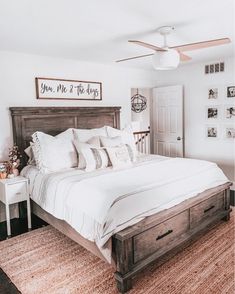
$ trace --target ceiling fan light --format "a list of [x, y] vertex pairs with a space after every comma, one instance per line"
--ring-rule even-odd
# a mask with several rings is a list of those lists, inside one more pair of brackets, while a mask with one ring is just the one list
[[164, 52], [158, 51], [156, 51], [153, 56], [152, 58], [152, 62], [154, 69], [159, 70], [170, 70], [175, 69], [178, 67], [180, 60], [180, 56], [177, 50], [171, 49], [166, 50], [168, 51], [162, 51]]

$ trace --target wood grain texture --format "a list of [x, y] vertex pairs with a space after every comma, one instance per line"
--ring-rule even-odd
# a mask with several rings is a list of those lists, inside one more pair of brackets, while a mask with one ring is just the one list
[[148, 229], [161, 222], [172, 217], [181, 212], [192, 207], [197, 204], [211, 197], [216, 194], [229, 190], [229, 187], [232, 185], [229, 181], [228, 183], [221, 185], [211, 189], [209, 189], [197, 195], [197, 196], [184, 201], [173, 207], [160, 211], [160, 212], [146, 218], [140, 222], [119, 232], [115, 234], [115, 238], [120, 240], [124, 240], [134, 236], [135, 235], [139, 233], [143, 232], [143, 228]]
[[121, 107], [11, 107], [10, 110], [12, 118], [13, 137], [14, 143], [19, 146], [19, 150], [22, 155], [22, 161], [21, 168], [25, 166], [27, 162], [27, 157], [23, 150], [28, 146], [31, 139], [31, 135], [36, 131], [40, 131], [54, 136], [64, 131], [69, 128], [78, 128], [85, 129], [98, 128], [107, 125], [116, 128], [120, 128], [120, 111]]
[[225, 208], [225, 193], [224, 191], [220, 193], [219, 193], [215, 196], [211, 197], [190, 208], [190, 227], [193, 228], [197, 226], [201, 222], [206, 219], [209, 219], [211, 216], [219, 211], [223, 211]]
[[[208, 226], [221, 219], [228, 220], [230, 212], [229, 203], [229, 187], [231, 183], [226, 184], [210, 189], [171, 208], [160, 212], [146, 218], [135, 225], [129, 227], [116, 234], [112, 237], [112, 254], [115, 259], [117, 268], [115, 275], [117, 283], [118, 289], [123, 293], [129, 290], [132, 285], [132, 278], [152, 262], [158, 262], [161, 257], [181, 249], [183, 244], [195, 238], [196, 235], [206, 230]], [[26, 107], [21, 108], [10, 108], [12, 114], [13, 126], [14, 140], [19, 146], [21, 152], [25, 149], [31, 138], [32, 132], [37, 131], [42, 131], [52, 135], [55, 135], [69, 128], [95, 128], [107, 125], [114, 127], [119, 128], [120, 124], [120, 107], [94, 107], [74, 108], [60, 107], [52, 108], [46, 107], [38, 108]], [[159, 226], [159, 234], [164, 236], [165, 232], [163, 229], [167, 228], [166, 224], [175, 225], [172, 231], [176, 230], [177, 234], [171, 241], [171, 245], [165, 249], [165, 241], [160, 247], [154, 247], [152, 234], [145, 232], [152, 228]], [[213, 205], [220, 208], [214, 210], [210, 208], [209, 217], [201, 218], [194, 227], [190, 227], [190, 218], [187, 216], [191, 213], [191, 209], [196, 206], [204, 211], [209, 208], [208, 204]], [[86, 247], [88, 245], [76, 236], [77, 233], [66, 228], [62, 225], [56, 227], [72, 239]], [[55, 227], [58, 223], [53, 222], [55, 220], [50, 218], [45, 214], [44, 218]], [[183, 218], [177, 219], [178, 214], [182, 214]], [[136, 244], [133, 239], [138, 240]], [[159, 224], [165, 223], [164, 226]], [[134, 260], [134, 256], [138, 257]], [[211, 202], [210, 198], [213, 198]]]
[[[135, 275], [153, 262], [160, 262], [162, 258], [172, 254], [172, 252], [178, 252], [183, 248], [184, 244], [192, 240], [198, 235], [206, 231], [208, 227], [222, 219], [228, 222], [230, 214], [230, 210], [227, 199], [230, 183], [214, 188], [202, 193], [197, 196], [167, 210], [156, 214], [145, 219], [137, 224], [122, 231], [113, 236], [113, 241], [116, 245], [116, 256], [117, 264], [124, 263], [125, 267], [118, 266], [115, 275], [119, 291], [123, 293], [129, 290], [132, 286], [131, 280]], [[191, 225], [191, 209], [195, 220], [194, 209], [201, 212], [197, 218], [195, 224]], [[207, 215], [205, 218], [204, 214], [204, 210]], [[212, 207], [217, 209], [208, 209]], [[132, 256], [131, 259], [126, 257]], [[123, 252], [126, 254], [119, 254]]]
[[94, 242], [88, 240], [83, 237], [73, 228], [67, 223], [65, 221], [58, 219], [44, 210], [36, 203], [32, 200], [31, 199], [32, 212], [38, 217], [47, 223], [48, 223], [68, 237], [85, 248], [93, 254], [103, 260], [106, 261], [104, 257], [101, 253], [97, 246]]
[[205, 48], [222, 45], [225, 44], [229, 43], [232, 41], [228, 38], [220, 38], [222, 39], [217, 39], [205, 41], [193, 43], [180, 45], [174, 46], [169, 48], [180, 50], [178, 51], [191, 51]]
[[136, 40], [128, 40], [128, 42], [132, 43], [145, 47], [149, 49], [151, 49], [155, 51], [159, 51], [164, 52], [168, 50], [165, 49], [160, 47], [144, 42]]
[[134, 263], [139, 261], [157, 251], [163, 249], [164, 251], [168, 251], [169, 247], [173, 247], [175, 240], [189, 229], [189, 211], [187, 210], [155, 226], [133, 237], [134, 257]]

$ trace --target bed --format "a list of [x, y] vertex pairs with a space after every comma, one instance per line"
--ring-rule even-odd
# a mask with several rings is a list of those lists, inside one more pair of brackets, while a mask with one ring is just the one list
[[[33, 213], [99, 257], [107, 261], [101, 247], [105, 244], [106, 248], [111, 252], [110, 259], [115, 269], [115, 276], [119, 291], [123, 293], [129, 290], [132, 285], [132, 278], [152, 262], [160, 263], [167, 257], [178, 251], [184, 244], [194, 239], [205, 231], [212, 225], [222, 219], [228, 221], [230, 215], [229, 192], [230, 183], [221, 176], [223, 180], [207, 188], [202, 189], [202, 182], [206, 175], [206, 170], [203, 178], [194, 178], [194, 182], [189, 178], [187, 183], [181, 178], [181, 187], [185, 184], [188, 190], [184, 197], [169, 206], [162, 205], [161, 210], [157, 210], [143, 216], [137, 221], [127, 223], [126, 228], [116, 231], [110, 229], [109, 241], [103, 240], [101, 246], [91, 238], [86, 238], [76, 230], [74, 224], [69, 224], [66, 220], [56, 217], [54, 212], [51, 213], [42, 208], [36, 198], [32, 202]], [[101, 127], [105, 125], [116, 128], [120, 128], [120, 107], [14, 107], [10, 108], [12, 119], [14, 141], [19, 147], [20, 153], [24, 154], [23, 150], [27, 147], [31, 139], [31, 135], [36, 131], [41, 131], [55, 136], [69, 128], [81, 128], [88, 129]], [[142, 184], [148, 182], [148, 194], [143, 194], [153, 201], [152, 195], [162, 190], [158, 187], [151, 187], [150, 175], [140, 181], [138, 177], [144, 168], [148, 168], [148, 159], [153, 169], [156, 164], [163, 171], [167, 163], [169, 172], [174, 164], [182, 164], [180, 160], [172, 159], [164, 161], [163, 158], [145, 159], [126, 172], [125, 177], [133, 178], [137, 176], [136, 180], [139, 184], [137, 197]], [[190, 185], [195, 185], [195, 181], [201, 187], [196, 195], [190, 196]], [[116, 177], [118, 173], [112, 175], [112, 171], [101, 175], [106, 183], [107, 176], [111, 179]], [[172, 185], [170, 191], [174, 191], [173, 178], [173, 172], [167, 176]], [[27, 159], [25, 154], [22, 159], [23, 165], [26, 166]], [[207, 167], [219, 172], [209, 162]], [[124, 181], [122, 173], [118, 172], [121, 180]], [[193, 164], [186, 159], [183, 164]], [[88, 179], [91, 183], [95, 185], [93, 180]], [[195, 175], [198, 173], [195, 165]], [[167, 179], [166, 174], [162, 179]]]

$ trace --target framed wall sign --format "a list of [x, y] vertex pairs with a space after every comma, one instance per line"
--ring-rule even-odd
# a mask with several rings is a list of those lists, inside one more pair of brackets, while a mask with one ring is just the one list
[[35, 77], [36, 89], [36, 93], [37, 99], [45, 99], [68, 100], [102, 100], [102, 83], [100, 82], [85, 81], [73, 80], [61, 79], [49, 78]]

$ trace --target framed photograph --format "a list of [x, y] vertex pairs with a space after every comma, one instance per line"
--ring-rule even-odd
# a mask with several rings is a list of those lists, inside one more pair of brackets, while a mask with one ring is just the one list
[[218, 130], [217, 126], [206, 126], [206, 137], [209, 138], [218, 138]]
[[235, 127], [233, 126], [225, 126], [224, 131], [224, 135], [226, 139], [235, 139]]
[[228, 119], [235, 119], [235, 106], [231, 105], [226, 105], [225, 108], [225, 118]]
[[227, 87], [227, 98], [234, 98], [235, 96], [235, 86], [231, 86]]
[[37, 99], [45, 99], [66, 100], [102, 100], [102, 83], [100, 82], [87, 81], [73, 80], [47, 78], [35, 77], [36, 89], [36, 95]]
[[208, 99], [217, 99], [218, 97], [218, 88], [209, 88], [208, 91]]
[[219, 114], [219, 107], [217, 106], [208, 106], [206, 109], [206, 118], [209, 119], [217, 119]]

